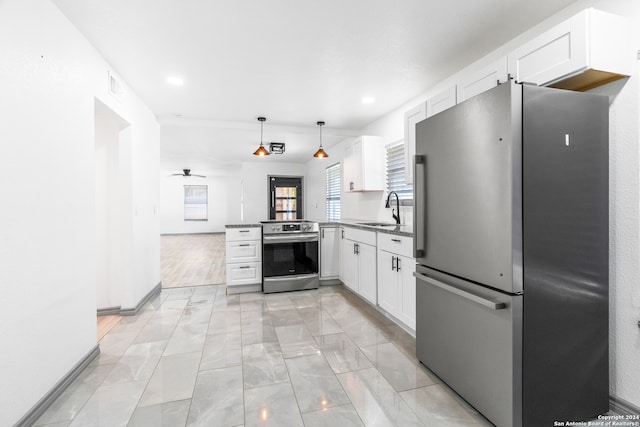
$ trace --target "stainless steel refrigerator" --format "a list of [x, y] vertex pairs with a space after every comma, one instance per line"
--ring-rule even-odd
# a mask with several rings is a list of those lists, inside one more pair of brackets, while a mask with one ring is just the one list
[[554, 421], [581, 421], [608, 411], [608, 97], [508, 82], [416, 124], [414, 247], [417, 264], [417, 310], [416, 343], [418, 359], [498, 427], [522, 426], [529, 427], [552, 426]]

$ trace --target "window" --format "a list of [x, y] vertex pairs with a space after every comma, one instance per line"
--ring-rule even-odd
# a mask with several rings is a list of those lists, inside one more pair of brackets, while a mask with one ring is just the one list
[[405, 147], [403, 141], [391, 144], [386, 147], [386, 165], [387, 189], [389, 192], [393, 191], [397, 193], [400, 201], [413, 201], [413, 185], [405, 183]]
[[184, 185], [184, 221], [207, 221], [208, 217], [208, 192], [207, 185]]
[[269, 218], [272, 220], [294, 220], [303, 218], [303, 181], [302, 177], [297, 177], [269, 176], [270, 201], [269, 210]]
[[326, 168], [326, 213], [327, 221], [339, 221], [341, 216], [340, 207], [341, 176], [341, 171], [340, 162]]

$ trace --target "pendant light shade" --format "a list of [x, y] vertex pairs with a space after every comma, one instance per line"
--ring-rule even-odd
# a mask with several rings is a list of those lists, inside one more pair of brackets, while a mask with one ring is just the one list
[[322, 139], [322, 126], [326, 123], [322, 121], [318, 121], [317, 124], [320, 128], [320, 144], [319, 148], [313, 156], [313, 157], [318, 158], [324, 158], [329, 157], [327, 153], [323, 150]]
[[264, 146], [262, 141], [263, 139], [263, 124], [266, 119], [265, 117], [258, 117], [258, 121], [260, 121], [261, 131], [261, 135], [259, 148], [253, 153], [254, 155], [262, 157], [269, 155], [270, 153]]

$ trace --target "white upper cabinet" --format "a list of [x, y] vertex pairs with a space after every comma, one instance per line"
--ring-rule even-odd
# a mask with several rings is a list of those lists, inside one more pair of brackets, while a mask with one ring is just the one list
[[613, 81], [630, 74], [630, 62], [628, 45], [629, 33], [629, 24], [626, 18], [593, 9], [586, 9], [511, 52], [508, 56], [509, 72], [517, 81], [574, 90], [586, 90]]
[[452, 86], [431, 97], [424, 102], [405, 112], [404, 117], [405, 169], [405, 182], [409, 184], [413, 184], [413, 157], [415, 154], [415, 127], [417, 123], [423, 120], [449, 108], [456, 105], [456, 87]]
[[349, 192], [352, 191], [383, 191], [385, 187], [384, 182], [385, 174], [384, 155], [385, 157], [384, 149], [381, 138], [372, 136], [361, 136], [354, 141], [353, 144], [346, 148], [344, 163], [344, 190]]
[[[426, 102], [426, 117], [430, 117], [436, 114], [456, 105], [457, 101], [456, 95], [457, 91], [456, 86], [452, 86], [448, 88], [430, 98]], [[414, 131], [415, 134], [415, 128]]]
[[415, 141], [416, 133], [415, 135], [416, 124], [427, 117], [427, 103], [422, 103], [404, 113], [404, 131], [405, 139], [404, 137], [405, 151], [405, 183], [413, 183], [413, 157], [415, 154]]
[[497, 86], [498, 85], [508, 80], [507, 62], [507, 58], [503, 57], [498, 60], [463, 77], [457, 85], [456, 95], [457, 103], [462, 102], [472, 97]]
[[424, 102], [405, 112], [404, 119], [405, 149], [405, 175], [407, 183], [413, 183], [413, 157], [415, 153], [415, 125], [421, 121], [513, 78], [517, 81], [572, 90], [583, 91], [613, 81], [631, 74], [633, 64], [629, 49], [630, 31], [630, 23], [626, 18], [590, 8], [584, 10], [512, 51], [508, 56], [504, 56], [482, 68], [476, 69], [462, 75], [457, 84], [428, 99]]

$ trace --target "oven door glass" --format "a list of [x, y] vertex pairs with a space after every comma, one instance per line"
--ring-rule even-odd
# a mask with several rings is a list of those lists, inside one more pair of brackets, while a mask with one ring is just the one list
[[263, 271], [264, 277], [286, 276], [318, 273], [318, 241], [298, 242], [285, 242], [269, 243], [265, 242], [263, 246]]

